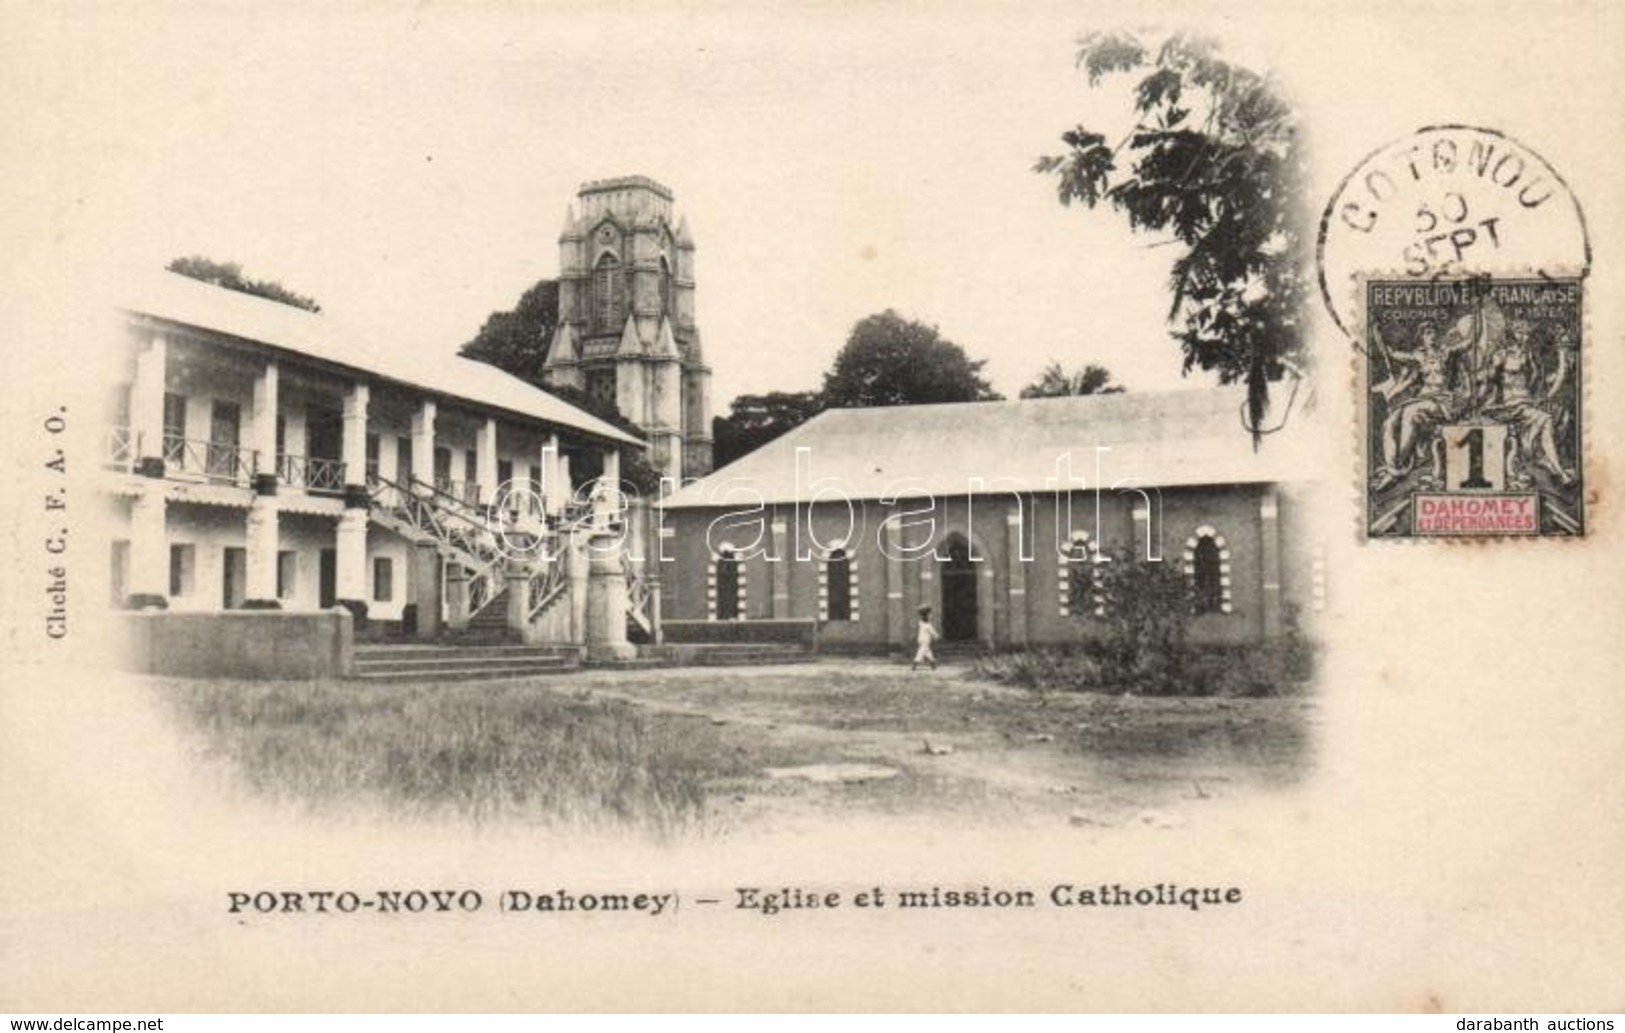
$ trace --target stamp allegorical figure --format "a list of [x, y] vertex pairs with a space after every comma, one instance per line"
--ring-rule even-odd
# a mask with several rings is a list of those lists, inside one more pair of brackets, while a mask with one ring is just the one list
[[[1391, 378], [1375, 388], [1389, 399], [1389, 411], [1381, 426], [1383, 465], [1378, 474], [1377, 488], [1384, 488], [1400, 478], [1410, 469], [1418, 438], [1457, 418], [1469, 399], [1455, 385], [1454, 357], [1474, 345], [1471, 339], [1452, 331], [1446, 343], [1440, 344], [1436, 324], [1425, 321], [1419, 326], [1417, 348], [1411, 352], [1383, 349]], [[1396, 379], [1393, 374], [1401, 369], [1406, 369]]]
[[1507, 342], [1491, 356], [1484, 380], [1490, 403], [1483, 410], [1486, 417], [1507, 425], [1513, 432], [1510, 439], [1514, 447], [1510, 464], [1514, 473], [1514, 483], [1528, 484], [1527, 465], [1530, 457], [1565, 486], [1573, 483], [1576, 475], [1565, 467], [1559, 454], [1556, 429], [1559, 419], [1567, 420], [1573, 415], [1559, 395], [1573, 362], [1567, 328], [1560, 325], [1553, 329], [1553, 349], [1556, 354], [1557, 369], [1549, 378], [1543, 377], [1541, 363], [1530, 339], [1531, 327], [1527, 320], [1514, 319], [1508, 327]]
[[[1546, 278], [1367, 281], [1363, 292], [1368, 347], [1364, 355], [1366, 377], [1367, 533], [1369, 537], [1572, 536], [1584, 534], [1581, 446], [1579, 338], [1582, 324], [1580, 280]], [[1410, 351], [1391, 343], [1415, 341]]]

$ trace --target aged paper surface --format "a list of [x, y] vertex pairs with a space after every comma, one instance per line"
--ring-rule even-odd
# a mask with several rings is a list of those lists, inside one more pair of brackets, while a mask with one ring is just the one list
[[[9, 1011], [830, 1009], [1619, 1011], [1625, 1008], [1625, 646], [1625, 549], [1612, 495], [1625, 448], [1619, 205], [1624, 17], [1607, 3], [1212, 5], [814, 6], [770, 16], [743, 7], [28, 5], [3, 6], [6, 195], [4, 624], [7, 661], [0, 706], [0, 1006]], [[954, 252], [1012, 213], [974, 194], [977, 181], [1021, 178], [1059, 234], [1105, 241], [1068, 276], [1092, 300], [1085, 337], [1147, 341], [1140, 353], [1100, 352], [1131, 387], [1177, 384], [1178, 351], [1165, 338], [1165, 255], [1060, 205], [1030, 164], [1101, 103], [1071, 64], [1074, 39], [1092, 29], [1148, 26], [1212, 33], [1234, 59], [1269, 71], [1296, 102], [1310, 140], [1315, 215], [1368, 155], [1429, 125], [1480, 126], [1514, 138], [1559, 171], [1583, 210], [1592, 266], [1585, 282], [1585, 537], [1565, 541], [1363, 542], [1352, 343], [1316, 300], [1317, 414], [1329, 585], [1312, 754], [1296, 784], [1231, 794], [1171, 821], [1081, 829], [912, 810], [748, 827], [662, 842], [348, 812], [333, 818], [224, 788], [197, 766], [137, 682], [104, 671], [97, 606], [106, 578], [87, 505], [94, 489], [97, 337], [114, 332], [103, 289], [120, 266], [202, 251], [311, 292], [401, 338], [418, 320], [448, 349], [552, 267], [558, 214], [580, 180], [638, 172], [666, 180], [703, 219], [701, 309], [735, 321], [708, 329], [719, 413], [734, 394], [811, 384], [854, 317], [892, 305], [890, 291], [924, 267], [939, 293], [903, 301], [920, 316], [992, 284], [949, 332], [990, 364], [1007, 394], [1054, 352], [1028, 311], [1004, 334], [1000, 319], [1029, 303], [994, 266], [1042, 260], [1023, 245]], [[615, 891], [732, 898], [737, 887], [829, 889], [851, 896], [873, 886], [1050, 886], [1103, 882], [1242, 887], [1240, 905], [1202, 910], [708, 911], [690, 906], [660, 917], [429, 914], [392, 921], [227, 913], [228, 894], [245, 890], [415, 888]], [[69, 635], [46, 635], [59, 521], [41, 500], [67, 485]], [[753, 274], [785, 311], [742, 310], [717, 296], [756, 292]], [[831, 249], [883, 260], [797, 270], [798, 257]], [[60, 446], [69, 454], [66, 482], [46, 466]]]

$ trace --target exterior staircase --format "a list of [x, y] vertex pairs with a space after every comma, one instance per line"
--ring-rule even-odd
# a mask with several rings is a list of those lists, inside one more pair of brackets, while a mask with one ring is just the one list
[[517, 640], [517, 634], [507, 625], [508, 589], [504, 588], [490, 599], [488, 603], [473, 615], [463, 629], [448, 633], [450, 637], [461, 642], [478, 643], [510, 642]]
[[356, 646], [354, 678], [359, 681], [394, 684], [527, 678], [573, 671], [580, 668], [580, 658], [576, 650], [566, 647], [502, 644], [440, 643], [436, 644], [377, 644]]

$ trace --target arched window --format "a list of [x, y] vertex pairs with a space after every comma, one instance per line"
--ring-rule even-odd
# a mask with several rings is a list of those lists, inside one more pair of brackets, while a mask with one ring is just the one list
[[735, 549], [730, 546], [722, 546], [713, 558], [708, 576], [709, 617], [713, 620], [743, 620], [745, 615], [746, 595], [745, 568]]
[[660, 313], [664, 316], [675, 318], [675, 314], [672, 308], [672, 276], [671, 267], [666, 257], [662, 256], [660, 262], [659, 291], [659, 299]]
[[1226, 539], [1210, 526], [1202, 526], [1186, 543], [1183, 555], [1183, 567], [1192, 595], [1193, 609], [1196, 614], [1233, 613], [1230, 552]]
[[1073, 534], [1066, 553], [1061, 556], [1061, 570], [1058, 578], [1059, 610], [1061, 616], [1086, 615], [1105, 616], [1105, 595], [1099, 556], [1099, 546], [1086, 531], [1078, 531]]
[[606, 252], [599, 259], [594, 270], [592, 282], [592, 307], [595, 329], [600, 332], [612, 332], [620, 329], [624, 321], [625, 301], [625, 282], [624, 273], [620, 263], [614, 255]]
[[820, 605], [820, 619], [828, 621], [855, 621], [859, 619], [859, 609], [857, 591], [857, 561], [846, 552], [844, 547], [837, 547], [830, 550], [820, 565], [819, 601]]

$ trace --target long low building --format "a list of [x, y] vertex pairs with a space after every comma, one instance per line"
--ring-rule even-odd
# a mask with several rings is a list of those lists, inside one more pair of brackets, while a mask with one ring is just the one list
[[207, 612], [245, 608], [319, 610], [342, 604], [369, 624], [429, 634], [468, 622], [484, 609], [507, 606], [509, 627], [540, 617], [541, 593], [520, 605], [504, 600], [517, 572], [538, 579], [537, 592], [557, 587], [559, 570], [517, 563], [489, 529], [510, 528], [517, 540], [534, 543], [557, 529], [579, 495], [578, 485], [602, 474], [615, 483], [620, 447], [644, 444], [621, 429], [488, 365], [455, 356], [419, 356], [378, 349], [321, 315], [166, 273], [130, 282], [122, 312], [123, 339], [107, 365], [117, 371], [109, 417], [103, 482], [114, 528], [110, 561], [111, 595], [121, 606]]
[[665, 617], [690, 621], [816, 620], [823, 648], [891, 648], [913, 640], [917, 607], [931, 606], [944, 640], [999, 647], [1078, 642], [1101, 633], [1104, 603], [1096, 592], [1101, 560], [1119, 552], [1179, 565], [1192, 588], [1195, 640], [1246, 643], [1274, 635], [1324, 605], [1324, 567], [1303, 505], [1304, 467], [1289, 435], [1273, 436], [1258, 450], [1242, 422], [1243, 394], [1219, 389], [980, 403], [830, 410], [664, 501], [661, 566]]

